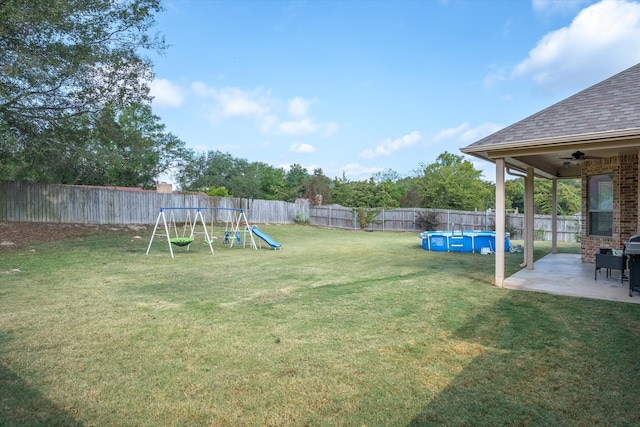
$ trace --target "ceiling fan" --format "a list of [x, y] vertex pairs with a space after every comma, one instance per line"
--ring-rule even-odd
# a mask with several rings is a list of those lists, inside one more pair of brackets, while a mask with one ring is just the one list
[[601, 157], [593, 156], [588, 156], [584, 153], [580, 151], [577, 151], [573, 153], [572, 152], [571, 157], [560, 157], [559, 159], [578, 163], [587, 160], [601, 159]]
[[560, 160], [564, 160], [564, 167], [567, 168], [573, 165], [578, 165], [586, 160], [595, 160], [600, 159], [603, 157], [592, 156], [588, 156], [581, 151], [577, 151], [571, 154], [571, 157], [560, 157]]

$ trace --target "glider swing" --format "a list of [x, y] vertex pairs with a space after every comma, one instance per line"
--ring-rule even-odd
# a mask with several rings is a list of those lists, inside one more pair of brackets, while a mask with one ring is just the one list
[[[199, 208], [189, 208], [165, 207], [160, 209], [148, 247], [146, 254], [149, 254], [153, 241], [156, 236], [162, 236], [167, 238], [169, 249], [172, 259], [174, 259], [174, 255], [172, 245], [182, 247], [186, 246], [188, 251], [194, 240], [194, 231], [199, 220], [203, 226], [206, 239], [205, 243], [208, 244], [212, 254], [214, 253], [207, 229], [206, 223]], [[174, 211], [186, 211], [186, 219], [183, 228], [183, 234], [180, 238], [178, 234]], [[171, 237], [170, 228], [167, 224], [167, 219], [164, 211], [170, 211], [171, 215], [169, 221], [174, 232], [174, 237]], [[164, 235], [161, 230], [157, 230], [161, 220], [164, 228]], [[196, 210], [195, 219], [191, 220], [191, 210]], [[189, 237], [186, 236], [187, 226], [190, 231]]]

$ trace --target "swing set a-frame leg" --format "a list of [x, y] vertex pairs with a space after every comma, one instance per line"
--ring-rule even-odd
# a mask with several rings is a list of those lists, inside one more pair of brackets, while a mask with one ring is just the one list
[[166, 217], [163, 210], [161, 209], [156, 222], [154, 228], [147, 250], [146, 254], [148, 255], [159, 224], [161, 218], [163, 220], [163, 224], [165, 231], [166, 236], [169, 249], [172, 259], [174, 259], [174, 256], [173, 252], [170, 237], [170, 233], [166, 221]]
[[200, 209], [198, 209], [196, 215], [195, 219], [192, 225], [190, 239], [194, 239], [195, 228], [198, 222], [199, 217], [203, 228], [206, 242], [209, 246], [212, 255], [214, 254], [214, 250], [212, 246], [212, 240], [209, 235], [207, 228], [206, 222], [204, 218]]

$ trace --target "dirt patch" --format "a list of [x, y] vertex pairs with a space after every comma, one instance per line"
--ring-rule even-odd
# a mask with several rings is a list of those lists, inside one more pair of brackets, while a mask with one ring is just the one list
[[109, 231], [138, 231], [143, 234], [147, 228], [143, 225], [114, 226], [79, 224], [47, 223], [28, 222], [0, 222], [0, 251], [23, 248], [33, 244], [50, 242], [85, 237]]

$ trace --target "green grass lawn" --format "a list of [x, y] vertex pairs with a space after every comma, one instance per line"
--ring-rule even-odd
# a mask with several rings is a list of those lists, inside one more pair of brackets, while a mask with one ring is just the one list
[[[636, 305], [493, 288], [493, 255], [427, 252], [421, 248], [417, 233], [363, 232], [317, 229], [308, 226], [259, 226], [283, 246], [282, 251], [228, 248], [215, 241], [213, 256], [204, 242], [194, 241], [189, 252], [177, 247], [172, 261], [165, 242], [154, 242], [150, 255], [145, 255], [151, 232], [109, 232], [96, 236], [0, 252], [0, 271], [19, 269], [17, 273], [0, 275], [0, 425], [120, 425], [305, 426], [510, 425], [638, 425], [640, 421], [640, 307]], [[507, 276], [517, 270], [523, 254], [507, 253]], [[536, 242], [536, 258], [549, 251], [549, 245]], [[565, 245], [562, 251], [577, 251], [576, 245]]]

